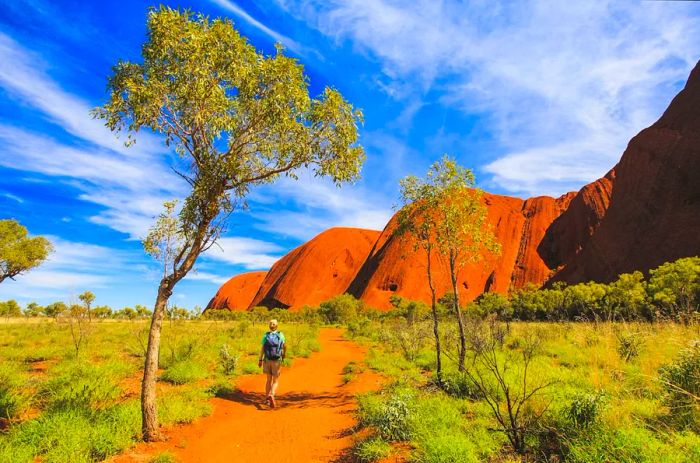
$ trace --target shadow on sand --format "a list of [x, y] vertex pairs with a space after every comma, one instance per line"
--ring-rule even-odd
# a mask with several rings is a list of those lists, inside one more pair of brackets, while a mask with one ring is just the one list
[[[277, 408], [284, 408], [330, 407], [331, 408], [341, 407], [349, 404], [353, 399], [351, 395], [344, 394], [322, 393], [298, 392], [291, 392], [282, 394], [277, 396]], [[267, 404], [265, 395], [262, 393], [237, 390], [218, 396], [220, 398], [255, 407], [260, 410], [269, 409]]]

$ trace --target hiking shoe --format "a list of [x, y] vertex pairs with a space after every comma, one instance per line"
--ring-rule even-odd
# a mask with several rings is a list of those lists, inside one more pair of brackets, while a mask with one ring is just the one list
[[274, 396], [270, 396], [269, 399], [270, 407], [274, 409], [276, 406], [276, 402]]

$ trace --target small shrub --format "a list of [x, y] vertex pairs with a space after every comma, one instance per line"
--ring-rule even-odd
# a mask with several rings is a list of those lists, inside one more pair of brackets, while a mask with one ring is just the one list
[[9, 420], [13, 420], [17, 418], [28, 408], [31, 398], [26, 390], [26, 379], [22, 372], [4, 365], [0, 369], [0, 418], [4, 418]]
[[660, 367], [660, 379], [666, 391], [665, 402], [671, 410], [671, 416], [676, 425], [682, 428], [693, 427], [700, 430], [700, 341], [695, 341], [690, 347], [681, 351], [673, 363]]
[[639, 333], [616, 333], [618, 344], [617, 351], [621, 359], [628, 362], [639, 356], [644, 343], [644, 340]]
[[376, 430], [379, 436], [386, 441], [405, 441], [410, 439], [411, 435], [408, 423], [409, 415], [409, 404], [410, 396], [405, 393], [398, 393], [394, 392], [388, 399], [378, 396], [364, 396], [359, 402], [358, 413], [360, 424], [366, 427], [370, 427]]
[[56, 370], [58, 374], [53, 378], [43, 385], [39, 393], [43, 400], [51, 408], [70, 409], [74, 408], [99, 409], [112, 405], [122, 392], [116, 382], [124, 376], [127, 370], [115, 364], [109, 364], [98, 366], [76, 362], [64, 365], [60, 365]]
[[353, 454], [357, 460], [362, 463], [371, 463], [385, 458], [391, 453], [391, 445], [376, 436], [357, 443], [353, 450]]
[[149, 459], [149, 463], [177, 463], [177, 460], [178, 461], [174, 455], [168, 452], [164, 452], [159, 454], [150, 460]]
[[239, 355], [233, 354], [230, 353], [229, 348], [227, 344], [223, 344], [219, 352], [220, 364], [225, 375], [229, 376], [234, 374], [240, 357]]
[[477, 400], [483, 398], [481, 391], [477, 388], [469, 377], [465, 373], [459, 372], [450, 372], [444, 374], [442, 378], [442, 389], [449, 395], [454, 397], [465, 398], [473, 400]]
[[230, 397], [234, 394], [236, 389], [227, 382], [217, 382], [208, 389], [207, 391], [211, 394], [216, 397], [222, 398], [226, 398]]
[[184, 361], [173, 364], [161, 375], [160, 379], [175, 385], [179, 385], [189, 383], [203, 379], [207, 376], [207, 370], [201, 365], [193, 361]]
[[576, 428], [586, 428], [597, 422], [601, 413], [605, 406], [605, 395], [602, 391], [592, 394], [580, 394], [574, 397], [565, 412], [567, 418]]
[[190, 423], [201, 416], [205, 416], [211, 413], [211, 405], [208, 399], [211, 397], [206, 392], [196, 388], [188, 386], [184, 389], [171, 392], [167, 397], [158, 397], [158, 409], [162, 425]]

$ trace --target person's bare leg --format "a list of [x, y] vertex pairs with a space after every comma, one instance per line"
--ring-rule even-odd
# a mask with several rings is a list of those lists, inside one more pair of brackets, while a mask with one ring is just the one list
[[270, 395], [273, 397], [275, 397], [276, 392], [278, 385], [279, 379], [279, 375], [275, 376], [272, 376], [271, 390]]
[[269, 374], [267, 374], [266, 386], [265, 391], [266, 389], [266, 397], [268, 397], [271, 395], [273, 379], [273, 375]]

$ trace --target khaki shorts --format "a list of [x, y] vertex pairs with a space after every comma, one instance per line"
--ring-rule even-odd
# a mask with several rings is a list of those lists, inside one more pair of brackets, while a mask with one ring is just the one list
[[281, 360], [265, 360], [263, 366], [263, 372], [270, 375], [275, 376], [279, 376], [281, 372]]

